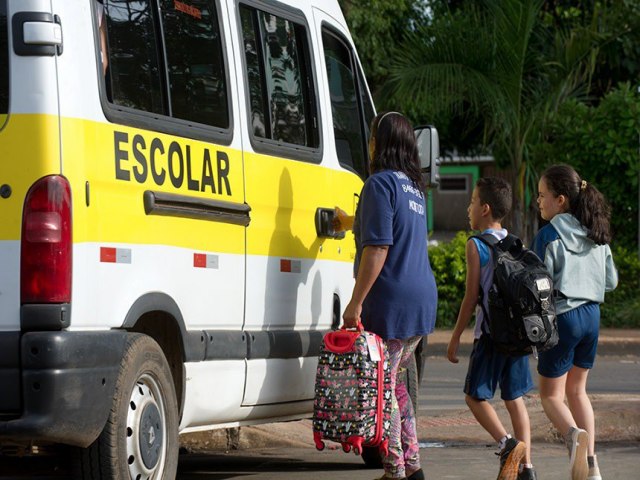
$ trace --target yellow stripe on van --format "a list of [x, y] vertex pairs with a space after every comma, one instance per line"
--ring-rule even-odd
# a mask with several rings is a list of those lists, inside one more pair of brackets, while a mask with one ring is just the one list
[[242, 157], [240, 152], [223, 146], [135, 128], [76, 119], [64, 119], [62, 125], [64, 158], [63, 169], [72, 186], [74, 204], [74, 242], [93, 242], [170, 245], [201, 250], [235, 253], [244, 253], [244, 227], [205, 220], [180, 217], [149, 215], [145, 214], [143, 198], [145, 191], [150, 191], [239, 203], [244, 203]]
[[[353, 209], [353, 193], [361, 189], [361, 180], [352, 173], [338, 171], [310, 163], [257, 154], [244, 154], [240, 151], [215, 144], [127, 127], [66, 118], [63, 123], [64, 173], [71, 181], [74, 194], [74, 241], [144, 244], [164, 244], [200, 250], [240, 254], [245, 251], [245, 227], [204, 220], [146, 215], [143, 206], [143, 193], [147, 190], [223, 201], [249, 205], [251, 222], [246, 231], [246, 254], [353, 261], [353, 238], [350, 233], [345, 240], [319, 239], [316, 234], [314, 215], [317, 207], [333, 208], [337, 203], [351, 214]], [[85, 185], [89, 181], [89, 206], [85, 205]], [[180, 163], [184, 167], [180, 180], [175, 179]], [[158, 173], [164, 173], [164, 182], [158, 182]], [[170, 174], [171, 167], [174, 171], [173, 180]]]
[[20, 238], [21, 220], [24, 200], [29, 188], [38, 179], [47, 175], [60, 173], [60, 155], [58, 125], [56, 116], [43, 115], [11, 115], [4, 127], [0, 132], [0, 150], [2, 157], [0, 161], [0, 182], [10, 187], [11, 195], [7, 198], [0, 198], [0, 240], [16, 240]]
[[[317, 238], [314, 218], [317, 207], [332, 208], [337, 205], [353, 215], [355, 207], [354, 193], [359, 193], [362, 182], [356, 175], [314, 164], [267, 155], [248, 153], [243, 156], [241, 151], [211, 143], [117, 125], [65, 117], [62, 121], [62, 174], [69, 179], [72, 189], [74, 226], [73, 233], [74, 242], [90, 242], [177, 246], [195, 250], [239, 254], [245, 253], [245, 227], [207, 220], [145, 214], [143, 196], [146, 190], [214, 200], [250, 205], [251, 224], [246, 229], [246, 254], [294, 258], [352, 261], [354, 253], [353, 235], [349, 232], [344, 240]], [[60, 173], [58, 131], [55, 117], [40, 115], [16, 115], [11, 118], [0, 139], [8, 154], [2, 168], [12, 180], [14, 195], [9, 199], [2, 199], [0, 218], [5, 226], [2, 231], [7, 239], [19, 239], [22, 205], [26, 192], [32, 183], [42, 176]]]

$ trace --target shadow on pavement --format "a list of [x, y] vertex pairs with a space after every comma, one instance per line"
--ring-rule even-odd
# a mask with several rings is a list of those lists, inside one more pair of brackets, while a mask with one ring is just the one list
[[367, 467], [360, 461], [356, 462], [330, 461], [310, 461], [300, 458], [281, 456], [246, 455], [232, 453], [214, 454], [185, 454], [180, 456], [178, 470], [177, 480], [220, 480], [242, 476], [246, 476], [256, 473], [309, 472], [318, 472], [322, 473], [333, 472], [361, 471]]

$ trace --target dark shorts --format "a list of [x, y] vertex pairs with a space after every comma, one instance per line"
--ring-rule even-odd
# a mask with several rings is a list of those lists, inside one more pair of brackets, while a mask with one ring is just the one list
[[483, 334], [479, 339], [475, 340], [469, 363], [464, 389], [464, 393], [478, 400], [487, 400], [493, 398], [497, 387], [499, 386], [502, 400], [514, 400], [522, 396], [534, 387], [529, 367], [529, 360], [528, 356], [513, 357], [497, 352], [488, 336]]
[[594, 363], [599, 335], [600, 313], [599, 303], [588, 303], [557, 316], [559, 342], [556, 346], [548, 351], [539, 353], [538, 374], [548, 378], [557, 378], [567, 373], [574, 365], [581, 368], [590, 369]]

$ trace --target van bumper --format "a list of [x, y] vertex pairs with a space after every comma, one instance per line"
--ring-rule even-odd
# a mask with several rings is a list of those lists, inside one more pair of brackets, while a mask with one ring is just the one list
[[[27, 442], [51, 442], [87, 447], [99, 436], [107, 420], [114, 396], [116, 383], [128, 333], [116, 330], [96, 332], [71, 332], [67, 331], [29, 332], [21, 334], [14, 332], [0, 332], [0, 345], [8, 346], [0, 351], [0, 372], [14, 384], [3, 385], [2, 390], [7, 393], [4, 411], [0, 411], [0, 442], [6, 441], [21, 444]], [[9, 348], [10, 341], [19, 342], [20, 348]]]

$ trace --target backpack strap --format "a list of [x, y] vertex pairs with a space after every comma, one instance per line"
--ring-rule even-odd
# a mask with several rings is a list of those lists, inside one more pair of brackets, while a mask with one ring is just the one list
[[[496, 256], [494, 252], [500, 240], [490, 233], [483, 233], [478, 235], [474, 235], [468, 238], [471, 239], [477, 239], [489, 247], [492, 252], [492, 260], [495, 266]], [[483, 322], [482, 329], [485, 334], [490, 335], [488, 329], [489, 315], [484, 303], [484, 292], [481, 282], [479, 285], [478, 303], [481, 307], [485, 321]]]
[[469, 238], [475, 238], [481, 241], [492, 249], [497, 247], [504, 251], [509, 251], [513, 249], [520, 250], [524, 247], [519, 237], [512, 234], [508, 234], [504, 239], [500, 240], [490, 233], [483, 233], [479, 235], [474, 235]]

